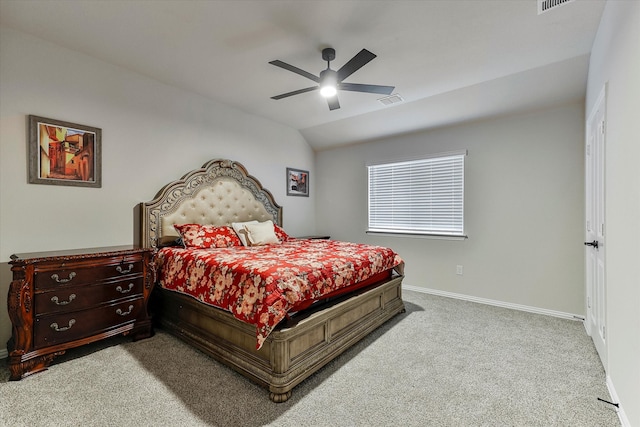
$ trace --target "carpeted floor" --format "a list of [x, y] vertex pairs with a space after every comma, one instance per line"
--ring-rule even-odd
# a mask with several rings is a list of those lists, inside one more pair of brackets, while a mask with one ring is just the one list
[[118, 338], [73, 350], [58, 359], [49, 370], [17, 382], [9, 382], [5, 363], [0, 360], [0, 426], [384, 426], [620, 426], [617, 415], [611, 407], [598, 401], [598, 397], [609, 400], [603, 368], [582, 323], [408, 291], [403, 291], [407, 312], [400, 314], [294, 389], [290, 401], [276, 405], [268, 399], [268, 392], [160, 330], [153, 338], [136, 342]]

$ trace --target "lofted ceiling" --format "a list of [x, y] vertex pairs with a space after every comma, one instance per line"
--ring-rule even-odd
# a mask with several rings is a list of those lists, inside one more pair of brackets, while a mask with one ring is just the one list
[[[539, 15], [536, 0], [377, 0], [373, 1], [325, 0], [108, 0], [35, 0], [25, 1], [1, 0], [0, 23], [210, 99], [298, 129], [315, 150], [493, 116], [519, 112], [584, 98], [590, 51], [606, 0], [576, 0]], [[392, 86], [405, 101], [387, 106], [378, 101], [381, 95], [339, 91], [341, 109], [330, 111], [317, 91], [274, 101], [269, 97], [314, 85], [312, 81], [268, 63], [277, 59], [317, 75], [327, 67], [320, 54], [324, 47], [333, 47], [337, 52], [331, 68], [338, 69], [364, 47], [378, 56], [344, 81]]]

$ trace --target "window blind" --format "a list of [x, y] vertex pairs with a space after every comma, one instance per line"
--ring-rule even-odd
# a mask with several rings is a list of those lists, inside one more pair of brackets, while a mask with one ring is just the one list
[[454, 154], [433, 157], [425, 159], [374, 165], [368, 166], [368, 193], [369, 231], [380, 232], [464, 236], [464, 154]]

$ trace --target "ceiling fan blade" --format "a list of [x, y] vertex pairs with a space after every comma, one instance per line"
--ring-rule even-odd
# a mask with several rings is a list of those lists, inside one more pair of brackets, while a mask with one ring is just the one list
[[329, 109], [332, 110], [338, 109], [341, 107], [340, 106], [337, 95], [332, 97], [327, 98]]
[[283, 62], [279, 60], [275, 60], [268, 63], [300, 75], [314, 81], [319, 83], [319, 77], [316, 76], [308, 72], [291, 65]]
[[319, 86], [312, 86], [314, 87], [310, 87], [286, 93], [271, 97], [271, 99], [277, 100], [281, 99], [295, 95], [317, 90], [319, 89]]
[[341, 83], [338, 85], [338, 89], [341, 90], [361, 92], [382, 94], [387, 95], [391, 94], [395, 88], [394, 86], [369, 85], [367, 84]]
[[376, 55], [365, 49], [363, 49], [357, 54], [337, 71], [338, 81], [340, 82], [349, 76], [369, 62], [375, 58], [376, 58]]

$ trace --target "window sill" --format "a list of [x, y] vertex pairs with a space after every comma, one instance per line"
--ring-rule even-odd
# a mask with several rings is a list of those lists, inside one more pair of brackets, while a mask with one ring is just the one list
[[422, 238], [430, 239], [445, 240], [459, 240], [459, 241], [468, 239], [468, 235], [452, 235], [446, 234], [424, 233], [397, 232], [389, 231], [381, 231], [367, 230], [366, 233], [369, 234], [385, 236], [394, 237]]

